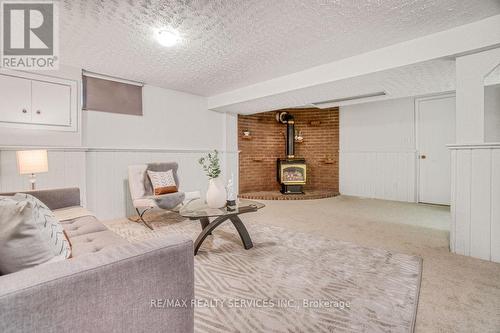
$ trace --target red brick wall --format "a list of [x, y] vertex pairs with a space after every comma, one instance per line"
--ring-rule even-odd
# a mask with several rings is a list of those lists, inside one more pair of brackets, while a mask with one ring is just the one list
[[[277, 122], [274, 115], [279, 111], [273, 111], [248, 116], [238, 115], [238, 144], [240, 152], [239, 159], [239, 193], [245, 193], [255, 191], [266, 191], [279, 190], [279, 185], [276, 179], [276, 158], [285, 158], [285, 141], [286, 125]], [[303, 143], [295, 143], [295, 157], [306, 158], [307, 170], [307, 183], [304, 190], [328, 190], [339, 191], [338, 153], [339, 147], [339, 113], [338, 108], [320, 110], [314, 109], [296, 109], [284, 110], [291, 113], [295, 118], [295, 129], [301, 131], [304, 138]], [[243, 131], [247, 129], [251, 131], [251, 139], [244, 138]]]

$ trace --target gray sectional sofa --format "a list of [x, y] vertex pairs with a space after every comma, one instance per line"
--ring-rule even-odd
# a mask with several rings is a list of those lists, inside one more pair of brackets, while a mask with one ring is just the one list
[[[93, 216], [84, 216], [62, 222], [72, 246], [72, 259], [46, 264], [0, 276], [0, 332], [193, 332], [193, 308], [189, 305], [194, 296], [193, 246], [191, 240], [177, 236], [158, 238], [139, 243], [130, 243], [108, 229]], [[54, 211], [80, 206], [80, 193], [78, 188], [26, 192], [38, 198]], [[187, 307], [158, 307], [158, 300], [187, 300]]]

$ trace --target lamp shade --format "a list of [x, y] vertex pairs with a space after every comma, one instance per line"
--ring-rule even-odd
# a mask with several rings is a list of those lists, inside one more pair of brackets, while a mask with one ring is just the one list
[[17, 162], [18, 166], [19, 174], [30, 174], [46, 172], [48, 171], [48, 165], [47, 150], [28, 150], [24, 151], [17, 151]]

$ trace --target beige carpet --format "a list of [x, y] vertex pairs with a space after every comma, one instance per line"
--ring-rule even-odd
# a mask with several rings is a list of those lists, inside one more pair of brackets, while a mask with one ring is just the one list
[[245, 221], [259, 223], [276, 225], [292, 230], [311, 233], [334, 239], [349, 241], [363, 246], [384, 248], [391, 251], [423, 257], [423, 275], [417, 315], [416, 332], [462, 333], [481, 332], [500, 333], [500, 264], [449, 253], [449, 232], [421, 227], [425, 226], [445, 229], [450, 223], [449, 208], [445, 207], [340, 196], [334, 198], [308, 201], [301, 205], [295, 202], [266, 201], [266, 208], [254, 214], [245, 216]]
[[[247, 227], [254, 243], [254, 249], [243, 250], [238, 234], [229, 222], [219, 228], [205, 241], [195, 259], [195, 293], [202, 306], [195, 309], [195, 332], [413, 332], [421, 275], [421, 258], [378, 249], [363, 247], [348, 242], [333, 240], [254, 222], [246, 221]], [[199, 234], [201, 227], [197, 221], [182, 220], [177, 214], [169, 213], [153, 217], [154, 232], [139, 224], [123, 220], [106, 222], [109, 228], [131, 241], [138, 241], [167, 234], [178, 233], [194, 238]]]

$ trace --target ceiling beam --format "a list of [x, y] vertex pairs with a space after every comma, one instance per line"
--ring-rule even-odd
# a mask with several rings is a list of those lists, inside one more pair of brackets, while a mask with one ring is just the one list
[[214, 110], [226, 106], [296, 90], [376, 72], [445, 57], [453, 57], [486, 49], [500, 46], [500, 14], [486, 19], [415, 39], [403, 42], [379, 49], [319, 66], [284, 76], [279, 77], [220, 94], [208, 97], [208, 108]]

